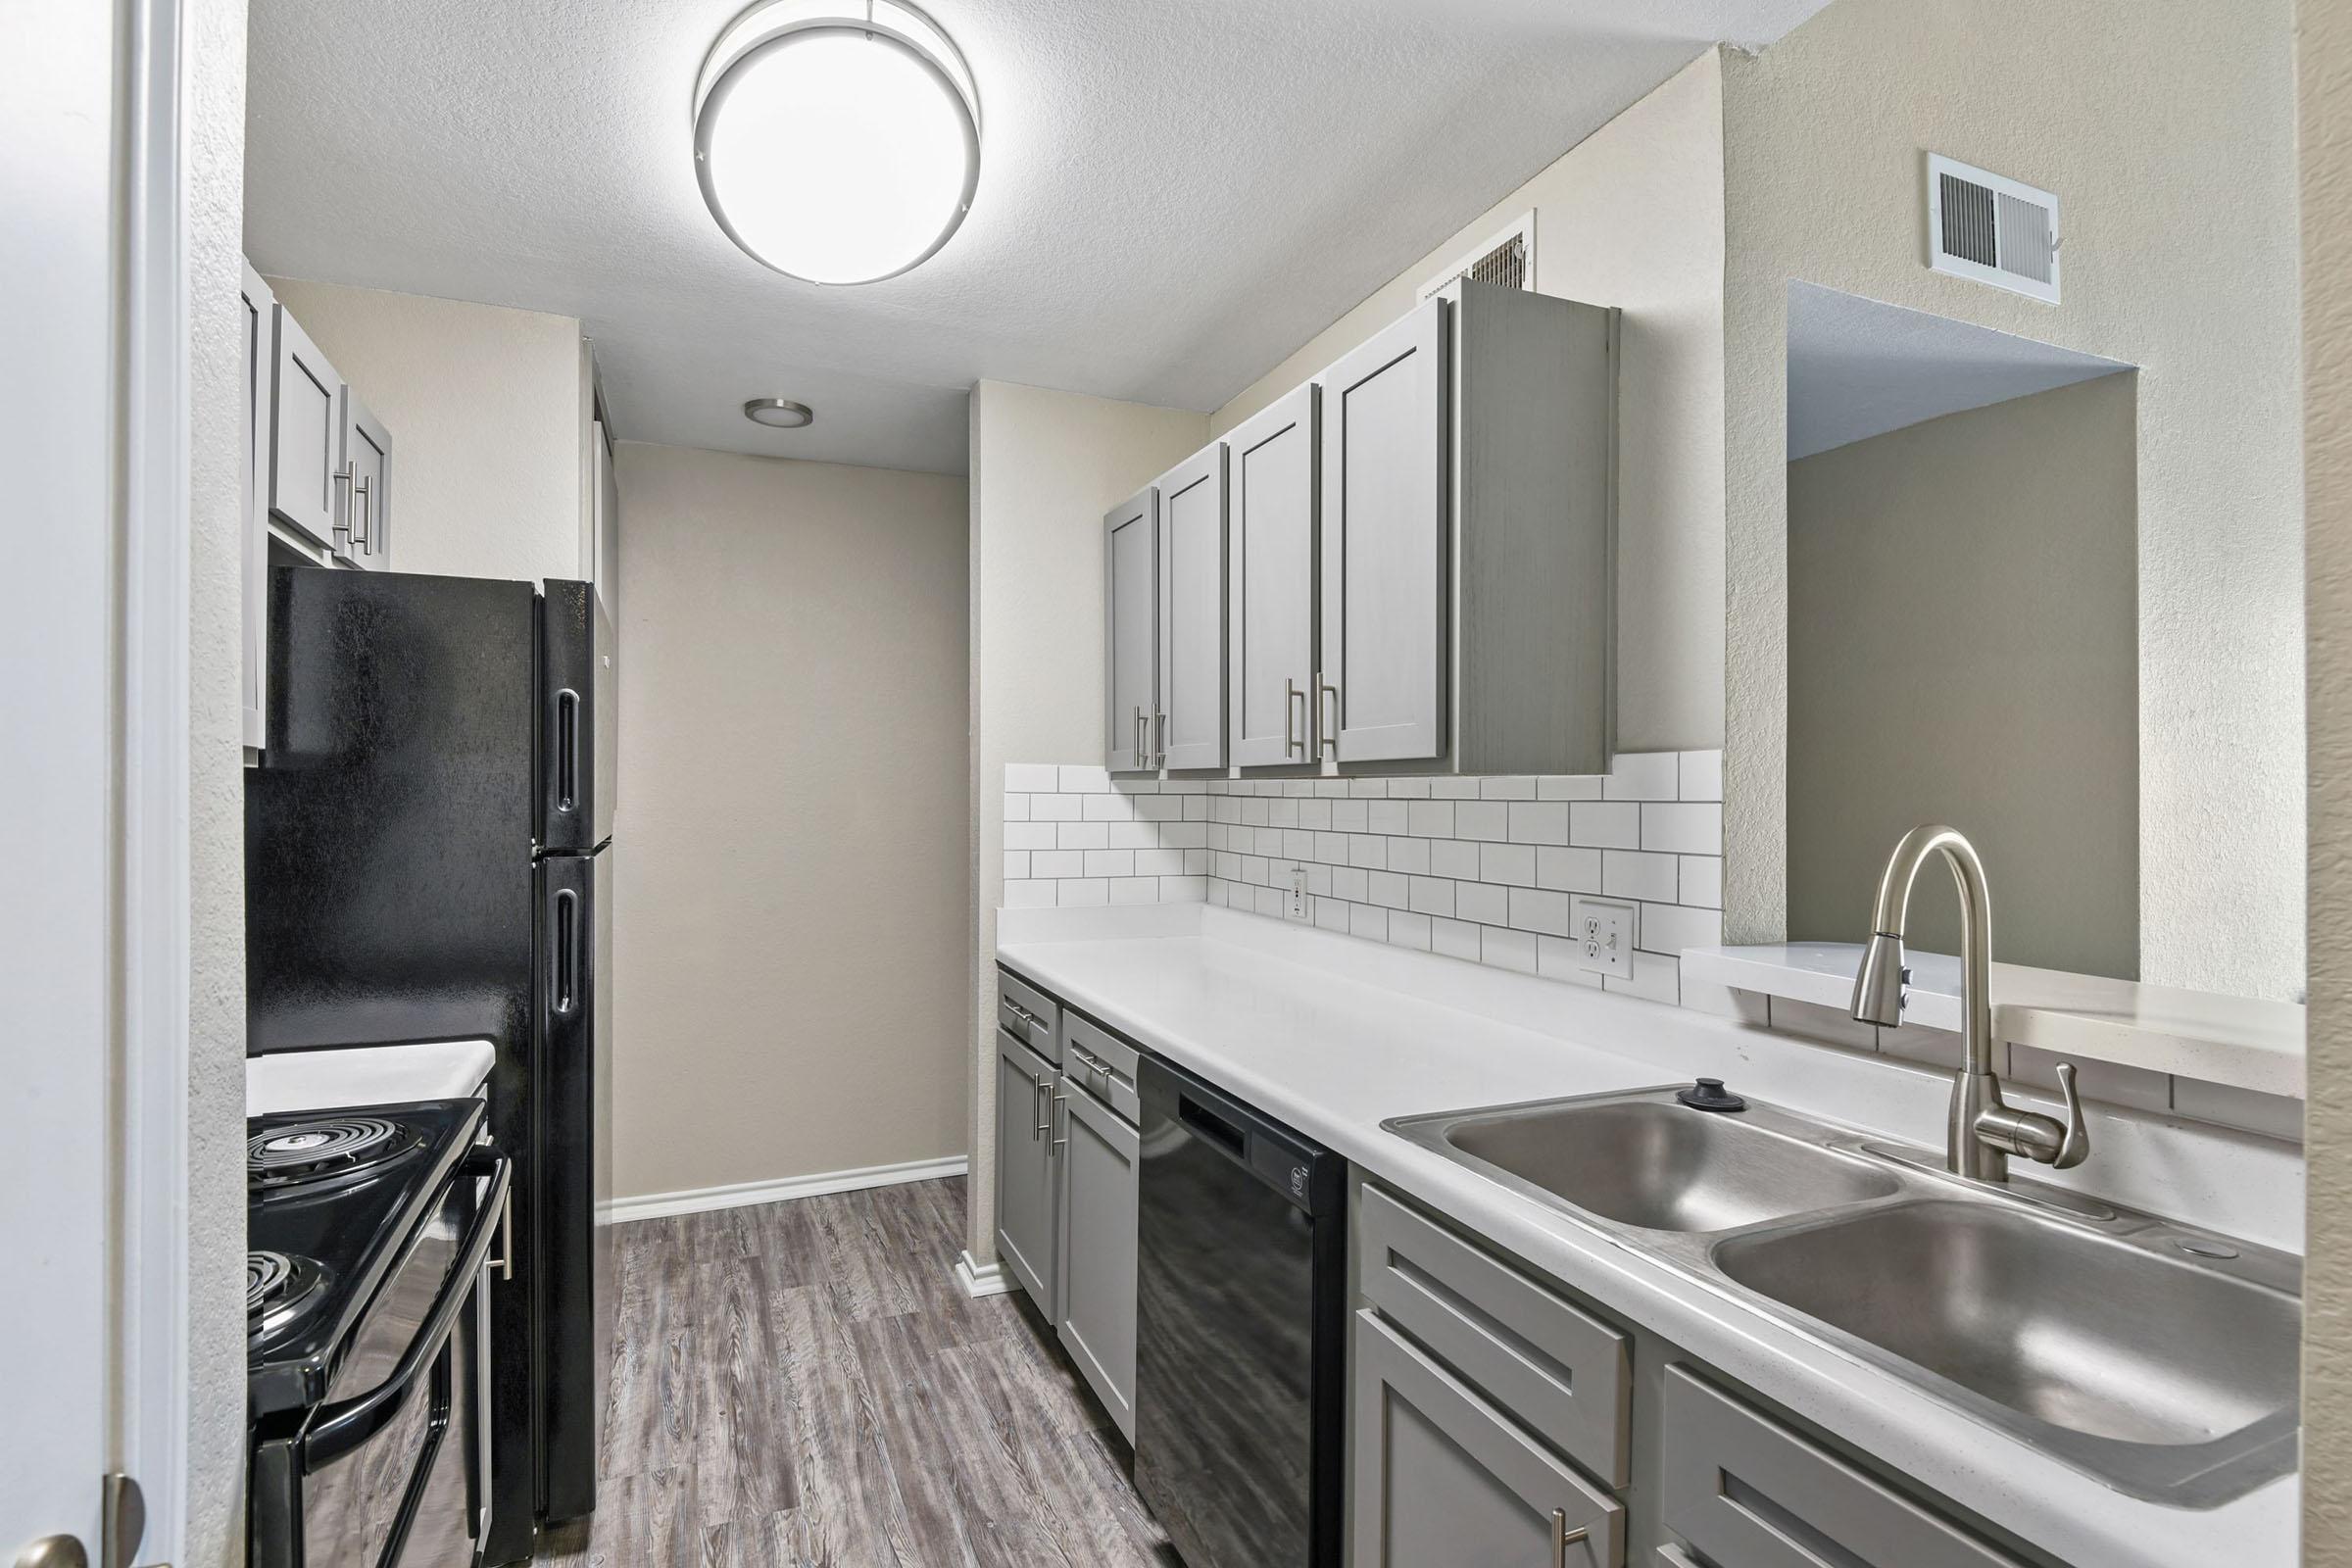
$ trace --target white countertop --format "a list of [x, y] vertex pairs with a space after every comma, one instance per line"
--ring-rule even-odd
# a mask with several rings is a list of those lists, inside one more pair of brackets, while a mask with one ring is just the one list
[[[2237, 997], [1995, 962], [1990, 979], [1995, 1034], [2005, 1042], [2269, 1094], [2301, 1098], [2305, 1093], [2305, 1008], [2297, 1004]], [[1792, 943], [1689, 949], [1682, 956], [1684, 977], [1845, 1009], [1863, 950], [1859, 944]], [[1962, 1023], [1960, 962], [1953, 955], [1906, 953], [1912, 975], [1905, 1020], [1929, 1028], [1958, 1032]]]
[[[1387, 1117], [1672, 1083], [1705, 1072], [1756, 1097], [1923, 1144], [1939, 1140], [1947, 1075], [1796, 1043], [1727, 1019], [1372, 944], [1207, 906], [1000, 911], [999, 957], [1045, 988], [1340, 1152], [1355, 1164], [1954, 1500], [2082, 1568], [2295, 1561], [2299, 1480], [2286, 1476], [2218, 1509], [2184, 1510], [2130, 1498], [1883, 1371], [1440, 1155], [1380, 1130]], [[2069, 1178], [2124, 1201], [2300, 1250], [2302, 1160], [2286, 1147], [2119, 1111], [2092, 1115], [2093, 1157]]]
[[468, 1098], [478, 1095], [495, 1059], [495, 1048], [487, 1039], [271, 1053], [247, 1058], [246, 1099], [248, 1115]]

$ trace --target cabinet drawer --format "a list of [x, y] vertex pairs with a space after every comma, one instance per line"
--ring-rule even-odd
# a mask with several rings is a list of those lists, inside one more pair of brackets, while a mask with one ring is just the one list
[[1133, 1045], [1074, 1011], [1063, 1012], [1063, 1065], [1065, 1075], [1132, 1124], [1140, 1118], [1140, 1104], [1136, 1081], [1141, 1053]]
[[1610, 1486], [1628, 1483], [1631, 1382], [1628, 1337], [1522, 1273], [1368, 1185], [1363, 1189], [1357, 1228], [1363, 1297], [1492, 1399]]
[[1060, 1010], [1055, 1000], [1000, 966], [998, 986], [998, 1024], [1057, 1066], [1062, 1060], [1058, 1022]]
[[1677, 1366], [1665, 1369], [1662, 1520], [1707, 1568], [2020, 1568], [2017, 1560]]

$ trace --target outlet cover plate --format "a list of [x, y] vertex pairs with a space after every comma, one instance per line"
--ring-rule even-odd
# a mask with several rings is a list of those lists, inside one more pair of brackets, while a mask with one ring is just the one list
[[1605, 976], [1630, 977], [1632, 953], [1636, 942], [1636, 907], [1630, 903], [1586, 897], [1574, 897], [1570, 906], [1570, 940], [1574, 947], [1573, 961], [1576, 967]]

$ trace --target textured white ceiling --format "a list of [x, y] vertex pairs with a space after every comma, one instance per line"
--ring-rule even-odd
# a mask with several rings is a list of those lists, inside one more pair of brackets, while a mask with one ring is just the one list
[[1801, 282], [1788, 287], [1788, 457], [1790, 462], [1926, 420], [2133, 368], [2120, 362]]
[[[1760, 46], [1805, 19], [1825, 0], [933, 0], [929, 8], [964, 50], [981, 87], [985, 164], [973, 213], [943, 252], [903, 278], [825, 290], [770, 272], [732, 247], [706, 214], [691, 168], [687, 102], [701, 58], [742, 0], [255, 0], [251, 7], [247, 246], [263, 271], [579, 316], [596, 344], [614, 423], [628, 438], [910, 468], [963, 470], [966, 388], [983, 376], [1193, 409], [1211, 409], [1717, 39]], [[804, 432], [764, 432], [740, 417], [740, 403], [760, 394], [811, 403], [818, 421]]]

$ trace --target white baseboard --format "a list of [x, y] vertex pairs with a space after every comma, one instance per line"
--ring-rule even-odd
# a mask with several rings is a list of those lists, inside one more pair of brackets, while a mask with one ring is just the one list
[[960, 1176], [967, 1172], [967, 1156], [956, 1156], [620, 1199], [599, 1206], [599, 1217], [610, 1224], [787, 1200], [858, 1190]]
[[959, 1255], [955, 1267], [956, 1277], [968, 1296], [976, 1298], [1008, 1294], [1016, 1287], [1016, 1280], [1001, 1261], [988, 1264], [978, 1264], [966, 1249]]

